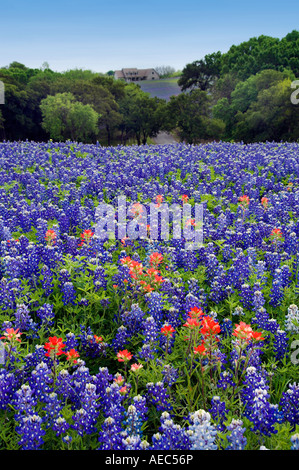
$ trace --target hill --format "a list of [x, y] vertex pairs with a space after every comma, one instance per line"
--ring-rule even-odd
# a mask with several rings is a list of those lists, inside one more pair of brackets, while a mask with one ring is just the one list
[[164, 99], [169, 102], [170, 97], [174, 95], [175, 97], [181, 93], [181, 89], [178, 84], [179, 77], [175, 77], [177, 78], [172, 78], [156, 80], [146, 80], [138, 82], [138, 83], [143, 91], [149, 93], [152, 97], [156, 97]]

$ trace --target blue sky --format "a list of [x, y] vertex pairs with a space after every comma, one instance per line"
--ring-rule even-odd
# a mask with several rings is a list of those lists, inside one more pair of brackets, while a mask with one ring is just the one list
[[202, 58], [207, 54], [217, 51], [225, 52], [234, 44], [238, 44], [254, 36], [265, 35], [281, 38], [294, 29], [298, 30], [299, 4], [298, 0], [281, 1], [207, 0], [153, 0], [149, 1], [135, 0], [80, 0], [25, 1], [16, 0], [0, 4], [0, 66], [5, 66], [14, 61], [18, 61], [30, 67], [40, 68], [44, 62], [48, 62], [52, 70], [63, 71], [74, 68], [90, 69], [96, 72], [105, 72], [126, 67], [134, 67], [143, 68], [169, 65], [178, 70], [183, 69], [186, 64]]

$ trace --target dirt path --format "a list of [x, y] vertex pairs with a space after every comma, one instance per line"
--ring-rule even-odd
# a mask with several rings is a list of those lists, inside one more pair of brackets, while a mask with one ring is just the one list
[[152, 139], [156, 145], [162, 145], [169, 144], [178, 143], [172, 135], [166, 132], [161, 132], [156, 136], [158, 137], [152, 138]]

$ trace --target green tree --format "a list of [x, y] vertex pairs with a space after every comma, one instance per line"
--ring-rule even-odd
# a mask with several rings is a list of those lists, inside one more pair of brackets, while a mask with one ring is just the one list
[[223, 133], [225, 125], [220, 119], [211, 117], [211, 107], [210, 109], [211, 98], [207, 93], [198, 89], [196, 89], [187, 94], [183, 93], [177, 96], [172, 96], [168, 104], [169, 127], [175, 128], [178, 130], [181, 140], [185, 141], [189, 144], [203, 142], [215, 138], [219, 139]]
[[205, 55], [204, 59], [199, 60], [186, 65], [182, 72], [182, 74], [178, 81], [178, 85], [181, 87], [182, 91], [198, 88], [204, 91], [209, 90], [216, 78], [220, 77], [221, 63], [221, 52], [218, 52], [207, 55]]
[[43, 128], [47, 131], [52, 139], [59, 141], [67, 140], [69, 139], [73, 141], [90, 141], [97, 131], [98, 115], [94, 109], [89, 105], [85, 105], [75, 100], [74, 96], [70, 93], [63, 93], [52, 96], [50, 94], [48, 97], [41, 101], [41, 108], [43, 120], [42, 123]]
[[148, 138], [156, 136], [163, 126], [163, 121], [164, 111], [166, 104], [165, 100], [150, 97], [148, 93], [143, 92], [137, 84], [128, 84], [125, 89], [126, 95], [120, 102], [120, 111], [122, 115], [122, 122], [120, 126], [122, 133], [122, 138], [125, 140], [133, 134], [137, 141], [138, 145], [146, 144]]

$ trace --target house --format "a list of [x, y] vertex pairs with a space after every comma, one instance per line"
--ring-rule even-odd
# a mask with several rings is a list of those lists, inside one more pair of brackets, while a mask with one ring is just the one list
[[127, 68], [123, 68], [123, 69], [115, 71], [114, 76], [115, 79], [121, 79], [126, 81], [127, 82], [139, 81], [144, 80], [159, 80], [160, 78], [159, 74], [153, 68], [147, 69]]

